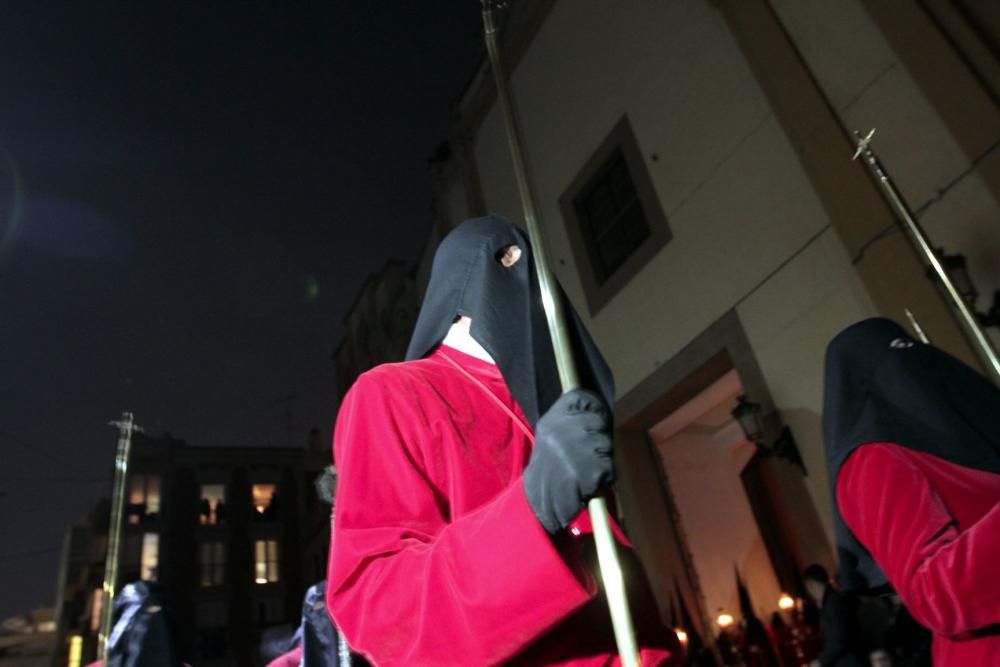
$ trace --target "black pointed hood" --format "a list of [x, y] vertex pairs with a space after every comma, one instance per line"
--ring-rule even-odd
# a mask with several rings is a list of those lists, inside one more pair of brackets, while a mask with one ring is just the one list
[[[532, 426], [562, 392], [550, 337], [542, 304], [535, 264], [527, 234], [504, 217], [491, 215], [465, 221], [443, 239], [435, 255], [430, 279], [424, 300], [406, 356], [407, 361], [427, 356], [442, 340], [458, 315], [471, 317], [471, 335], [494, 359], [512, 394]], [[610, 407], [614, 405], [614, 387], [611, 372], [571, 305], [560, 290], [568, 320], [567, 325], [582, 386], [603, 396]], [[522, 249], [521, 258], [509, 268], [499, 262], [502, 251], [513, 244]]]
[[979, 373], [937, 348], [913, 340], [902, 327], [889, 319], [871, 318], [848, 327], [832, 340], [826, 352], [823, 428], [834, 513], [841, 588], [860, 590], [878, 588], [888, 583], [883, 572], [843, 522], [836, 500], [836, 483], [840, 468], [853, 451], [865, 443], [890, 442], [969, 468], [1000, 473], [1000, 391]]

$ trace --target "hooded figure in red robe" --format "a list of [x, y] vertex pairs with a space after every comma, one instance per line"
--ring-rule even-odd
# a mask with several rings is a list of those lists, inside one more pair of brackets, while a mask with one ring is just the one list
[[[428, 289], [405, 362], [380, 366], [360, 376], [340, 407], [334, 438], [339, 484], [328, 574], [327, 607], [351, 648], [377, 665], [486, 665], [490, 664], [611, 665], [618, 662], [606, 601], [595, 578], [592, 538], [585, 502], [613, 480], [610, 432], [614, 386], [607, 366], [571, 307], [568, 327], [583, 388], [562, 395], [529, 243], [525, 233], [503, 218], [491, 216], [467, 221], [444, 238], [436, 254]], [[617, 530], [644, 665], [663, 664], [676, 638], [661, 625], [647, 583], [630, 548]]]
[[823, 425], [829, 474], [833, 493], [841, 588], [851, 591], [894, 588], [914, 618], [934, 633], [933, 651], [934, 665], [1000, 665], [1000, 576], [996, 576], [1000, 557], [1000, 391], [975, 371], [938, 349], [912, 340], [898, 324], [878, 317], [855, 324], [834, 337], [827, 350]]

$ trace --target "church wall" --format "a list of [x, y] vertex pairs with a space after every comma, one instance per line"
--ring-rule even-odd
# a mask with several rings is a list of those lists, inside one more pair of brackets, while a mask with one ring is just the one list
[[[830, 219], [722, 17], [709, 3], [646, 3], [624, 6], [595, 5], [584, 11], [566, 2], [557, 3], [511, 78], [519, 106], [528, 158], [554, 270], [615, 370], [619, 396], [624, 395], [731, 308], [747, 321], [747, 332], [783, 419], [791, 425], [812, 473], [806, 482], [829, 532], [829, 515], [819, 427], [823, 347], [837, 329], [875, 312], [852, 271], [843, 247], [829, 229]], [[598, 313], [589, 316], [558, 200], [585, 162], [622, 115], [627, 113], [674, 238]], [[518, 216], [520, 211], [499, 109], [490, 109], [475, 136], [475, 154], [488, 210]], [[775, 338], [798, 343], [787, 354]]]
[[[616, 372], [619, 399], [640, 386], [727, 313], [736, 313], [766, 386], [764, 401], [792, 430], [809, 473], [802, 480], [815, 508], [793, 502], [786, 508], [798, 534], [799, 559], [831, 565], [832, 521], [821, 434], [823, 351], [831, 336], [849, 323], [880, 313], [903, 321], [903, 305], [922, 312], [936, 342], [959, 355], [964, 342], [944, 302], [924, 280], [918, 260], [898, 231], [858, 258], [858, 248], [893, 219], [863, 168], [851, 164], [847, 130], [878, 127], [875, 146], [914, 208], [937, 244], [966, 255], [980, 293], [979, 310], [986, 310], [1000, 281], [1000, 211], [997, 204], [1000, 178], [1000, 123], [969, 75], [913, 15], [919, 3], [902, 3], [899, 26], [889, 25], [877, 0], [727, 0], [583, 5], [556, 1], [510, 76], [520, 115], [524, 146], [553, 269]], [[559, 199], [609, 133], [626, 113], [673, 238], [605, 306], [590, 314]], [[449, 224], [462, 205], [522, 218], [503, 121], [493, 100], [479, 96], [461, 121], [478, 187], [476, 204], [470, 203], [467, 185], [450, 172], [436, 198]], [[769, 15], [790, 40], [790, 48], [747, 49], [761, 27], [761, 15]], [[778, 96], [762, 68], [778, 79], [803, 64], [813, 89]], [[626, 494], [634, 523], [653, 520], [637, 511], [643, 494], [657, 504], [661, 493], [648, 480]], [[928, 50], [947, 63], [947, 82], [912, 52]], [[646, 564], [665, 585], [677, 563]], [[632, 525], [639, 550], [657, 535]], [[947, 108], [947, 94], [970, 101], [968, 109]], [[426, 276], [432, 251], [417, 269]], [[822, 122], [795, 119], [824, 113]], [[790, 464], [782, 482], [799, 474]]]
[[[1000, 115], [1000, 111], [988, 91], [961, 60], [957, 51], [945, 39], [947, 34], [918, 3], [882, 3], [857, 0], [830, 3], [819, 0], [771, 0], [774, 9], [846, 129], [865, 131], [877, 127], [875, 147], [903, 195], [918, 214], [930, 238], [951, 253], [962, 252], [968, 260], [969, 272], [980, 293], [977, 305], [981, 311], [990, 307], [994, 290], [1000, 289]], [[999, 344], [998, 328], [987, 330]]]

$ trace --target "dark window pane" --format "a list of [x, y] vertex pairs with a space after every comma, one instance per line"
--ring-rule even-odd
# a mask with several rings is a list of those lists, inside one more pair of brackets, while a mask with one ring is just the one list
[[605, 236], [600, 245], [600, 253], [605, 274], [609, 276], [618, 268], [621, 266], [631, 253], [633, 246], [629, 243], [620, 229], [616, 229], [612, 232]]
[[619, 209], [623, 208], [631, 201], [635, 199], [636, 195], [635, 189], [629, 172], [626, 164], [621, 154], [618, 153], [614, 162], [608, 172], [608, 185], [612, 192], [617, 205]]
[[645, 240], [650, 236], [650, 230], [642, 207], [638, 199], [633, 199], [620, 216], [620, 225], [627, 240], [635, 250]]
[[592, 260], [594, 270], [599, 283], [606, 281], [651, 234], [623, 153], [619, 150], [614, 152], [582, 190], [576, 201], [576, 209], [580, 218], [582, 231]]
[[612, 224], [616, 211], [615, 203], [610, 191], [603, 183], [598, 183], [588, 194], [585, 199], [584, 206], [591, 233], [594, 237], [598, 237], [605, 233]]

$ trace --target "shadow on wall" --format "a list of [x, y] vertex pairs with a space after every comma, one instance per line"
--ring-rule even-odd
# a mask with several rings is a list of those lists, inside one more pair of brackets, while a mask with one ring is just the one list
[[832, 511], [822, 433], [821, 414], [803, 407], [779, 411], [782, 421], [793, 433], [808, 474], [804, 477], [797, 467], [785, 460], [775, 460], [772, 468], [781, 482], [781, 488], [789, 518], [793, 522], [795, 530], [790, 533], [798, 536], [796, 559], [799, 563], [821, 563], [828, 567], [834, 566]]

